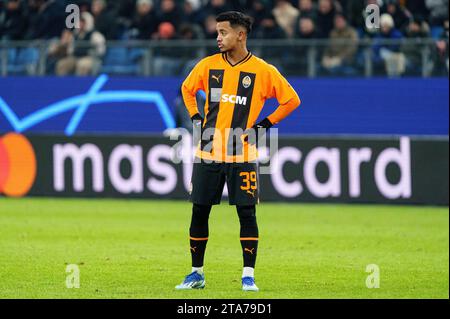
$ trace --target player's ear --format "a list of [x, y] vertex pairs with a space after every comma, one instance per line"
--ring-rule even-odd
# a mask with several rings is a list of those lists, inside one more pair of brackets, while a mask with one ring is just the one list
[[238, 38], [240, 41], [244, 40], [246, 35], [245, 30], [244, 32], [241, 28], [241, 30], [239, 30], [238, 34]]

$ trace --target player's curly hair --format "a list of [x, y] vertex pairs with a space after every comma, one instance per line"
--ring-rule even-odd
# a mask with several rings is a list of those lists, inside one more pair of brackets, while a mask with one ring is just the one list
[[238, 25], [243, 27], [247, 30], [246, 31], [248, 35], [252, 30], [253, 18], [243, 13], [236, 11], [228, 11], [220, 14], [216, 17], [216, 21], [219, 22], [223, 22], [228, 21], [232, 27], [234, 27]]

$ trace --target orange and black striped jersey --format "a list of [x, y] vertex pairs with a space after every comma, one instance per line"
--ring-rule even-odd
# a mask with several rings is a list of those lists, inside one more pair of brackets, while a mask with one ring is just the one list
[[268, 118], [272, 124], [276, 124], [289, 114], [300, 104], [300, 100], [296, 92], [288, 82], [279, 72], [276, 68], [249, 52], [245, 58], [234, 65], [229, 62], [225, 53], [217, 54], [204, 58], [194, 68], [182, 84], [182, 93], [185, 104], [191, 117], [198, 112], [195, 96], [198, 90], [205, 91], [207, 98], [205, 106], [205, 120], [202, 129], [214, 128], [213, 133], [210, 140], [202, 140], [195, 156], [205, 159], [221, 162], [245, 162], [257, 160], [257, 153], [255, 145], [250, 145], [241, 138], [242, 145], [241, 149], [236, 149], [236, 140], [231, 129], [240, 129], [245, 130], [252, 127], [256, 122], [266, 99], [276, 98], [280, 105]]

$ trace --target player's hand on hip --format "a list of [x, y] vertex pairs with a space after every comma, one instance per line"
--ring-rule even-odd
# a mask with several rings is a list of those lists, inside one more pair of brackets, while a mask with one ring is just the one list
[[266, 130], [270, 129], [273, 125], [268, 118], [264, 118], [264, 119], [245, 131], [244, 132], [245, 137], [244, 138], [244, 142], [247, 142], [252, 145], [256, 145], [259, 138], [263, 136], [265, 134]]

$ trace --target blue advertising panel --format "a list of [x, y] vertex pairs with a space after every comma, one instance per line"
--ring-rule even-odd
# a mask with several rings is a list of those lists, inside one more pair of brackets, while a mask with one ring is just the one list
[[[109, 77], [105, 74], [98, 77], [12, 77], [0, 78], [0, 132], [12, 131], [30, 133], [61, 133], [68, 135], [87, 133], [107, 133], [132, 134], [159, 133], [168, 128], [176, 127], [175, 100], [179, 97], [182, 78]], [[448, 135], [449, 123], [449, 84], [448, 79], [315, 79], [289, 78], [290, 82], [297, 91], [303, 102], [299, 108], [278, 127], [281, 134], [351, 134], [416, 135]], [[275, 99], [267, 101], [260, 118], [270, 114], [278, 105]]]

